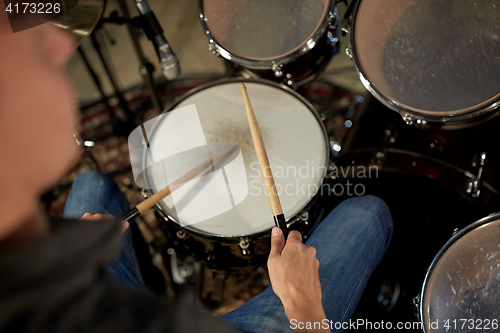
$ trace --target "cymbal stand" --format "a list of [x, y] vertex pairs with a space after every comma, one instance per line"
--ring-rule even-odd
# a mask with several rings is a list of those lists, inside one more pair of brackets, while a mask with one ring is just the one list
[[106, 57], [102, 52], [101, 45], [96, 35], [98, 29], [102, 28], [102, 24], [98, 23], [94, 31], [90, 36], [92, 44], [98, 55], [112, 85], [119, 102], [120, 106], [129, 120], [133, 119], [133, 115], [124, 97], [122, 92], [119, 87], [117, 78], [112, 68], [111, 60]]
[[135, 29], [137, 28], [141, 28], [141, 23], [139, 19], [135, 18], [131, 18], [128, 8], [124, 0], [118, 0], [119, 5], [123, 16], [122, 18], [111, 15], [111, 18], [103, 19], [103, 22], [119, 24], [126, 24], [140, 65], [139, 72], [143, 78], [144, 81], [150, 92], [150, 96], [153, 107], [160, 113], [163, 111], [163, 105], [160, 96], [158, 87], [153, 79], [152, 73], [155, 67], [145, 59], [143, 50], [140, 44], [138, 35]]

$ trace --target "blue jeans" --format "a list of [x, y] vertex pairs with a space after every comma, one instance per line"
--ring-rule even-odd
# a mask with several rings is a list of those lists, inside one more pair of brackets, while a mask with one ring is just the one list
[[[95, 171], [88, 171], [78, 176], [74, 182], [66, 203], [63, 215], [66, 218], [80, 218], [87, 212], [94, 214], [110, 214], [116, 216], [121, 216], [130, 209], [128, 200], [115, 183], [109, 178]], [[119, 258], [109, 264], [106, 268], [109, 277], [116, 282], [130, 286], [136, 289], [147, 289], [141, 272], [132, 234], [139, 232], [135, 223], [130, 223], [129, 227], [123, 234], [123, 247]]]
[[[348, 322], [354, 311], [371, 274], [381, 261], [388, 247], [392, 235], [393, 225], [388, 206], [380, 199], [373, 196], [363, 196], [346, 200], [337, 206], [319, 225], [306, 242], [317, 249], [317, 257], [320, 262], [319, 271], [326, 317], [334, 323]], [[125, 197], [110, 179], [96, 172], [87, 172], [76, 179], [65, 208], [65, 217], [80, 217], [86, 212], [119, 215], [125, 212], [128, 207]], [[292, 332], [281, 302], [270, 285], [264, 292], [256, 296], [237, 309], [223, 316], [224, 319], [243, 332]], [[124, 233], [124, 248], [120, 257], [108, 266], [108, 270], [112, 279], [123, 284], [142, 289], [144, 285], [130, 235], [131, 230]], [[334, 328], [331, 332], [340, 332], [344, 330]]]

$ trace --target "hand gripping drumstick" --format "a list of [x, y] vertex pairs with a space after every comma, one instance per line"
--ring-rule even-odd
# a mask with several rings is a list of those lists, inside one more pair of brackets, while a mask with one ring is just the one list
[[259, 126], [248, 96], [246, 86], [242, 83], [240, 87], [243, 97], [252, 138], [257, 157], [265, 185], [267, 195], [269, 200], [275, 223], [282, 231], [286, 240], [288, 235], [288, 231], [278, 194], [276, 192], [276, 187], [263, 140], [261, 134]]
[[[157, 192], [148, 198], [136, 205], [135, 207], [125, 214], [121, 216], [121, 220], [125, 220], [128, 221], [140, 215], [145, 211], [153, 206], [159, 202], [173, 191], [179, 187], [175, 187], [171, 190], [169, 185], [167, 187]], [[187, 182], [193, 179], [197, 176], [208, 170], [211, 170], [212, 164], [212, 160], [207, 160], [189, 171], [185, 174], [180, 177], [170, 185], [178, 184], [182, 184]], [[234, 151], [236, 147], [234, 146], [230, 146], [225, 149], [213, 157], [213, 163], [214, 165]]]

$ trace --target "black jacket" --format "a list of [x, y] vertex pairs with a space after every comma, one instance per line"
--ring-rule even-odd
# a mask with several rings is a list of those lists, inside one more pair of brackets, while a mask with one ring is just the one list
[[13, 252], [0, 253], [0, 332], [94, 332], [235, 332], [221, 320], [203, 312], [200, 306], [188, 301], [169, 302], [119, 285], [108, 279], [104, 270], [104, 265], [117, 257], [121, 248], [121, 234], [119, 221], [89, 221], [52, 219], [52, 235]]

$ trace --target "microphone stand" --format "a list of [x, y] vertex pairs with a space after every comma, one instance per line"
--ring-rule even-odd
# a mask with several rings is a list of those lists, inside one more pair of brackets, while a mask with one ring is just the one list
[[160, 114], [163, 110], [163, 106], [161, 101], [159, 92], [158, 87], [154, 81], [152, 75], [151, 65], [148, 63], [144, 55], [143, 50], [140, 44], [138, 36], [135, 27], [138, 25], [133, 23], [138, 21], [132, 20], [127, 6], [124, 0], [118, 0], [119, 5], [125, 22], [127, 26], [131, 40], [132, 40], [135, 51], [140, 64], [139, 72], [142, 76], [146, 85], [150, 91], [150, 95], [153, 106]]
[[[139, 64], [139, 72], [143, 78], [143, 80], [150, 93], [150, 98], [154, 109], [160, 114], [163, 110], [163, 104], [161, 100], [158, 86], [154, 81], [152, 74], [154, 70], [154, 66], [145, 58], [144, 53], [139, 41], [139, 37], [135, 28], [143, 28], [144, 25], [142, 17], [137, 17], [131, 18], [128, 8], [124, 0], [118, 0], [118, 1], [123, 17], [119, 17], [116, 12], [112, 12], [109, 18], [102, 17], [94, 30], [97, 31], [105, 23], [111, 23], [119, 25], [126, 24]], [[132, 114], [127, 104], [118, 88], [117, 82], [110, 68], [110, 66], [102, 56], [98, 49], [99, 55], [103, 63], [103, 65], [108, 75], [122, 107], [127, 115]]]
[[[126, 115], [128, 119], [132, 119], [133, 117], [132, 113], [123, 95], [123, 94], [118, 85], [118, 81], [115, 74], [112, 69], [111, 60], [106, 58], [101, 50], [101, 46], [99, 42], [95, 33], [90, 34], [92, 44], [98, 55], [101, 61], [115, 92], [116, 97], [117, 96], [120, 106]], [[98, 26], [99, 28], [103, 26]]]

